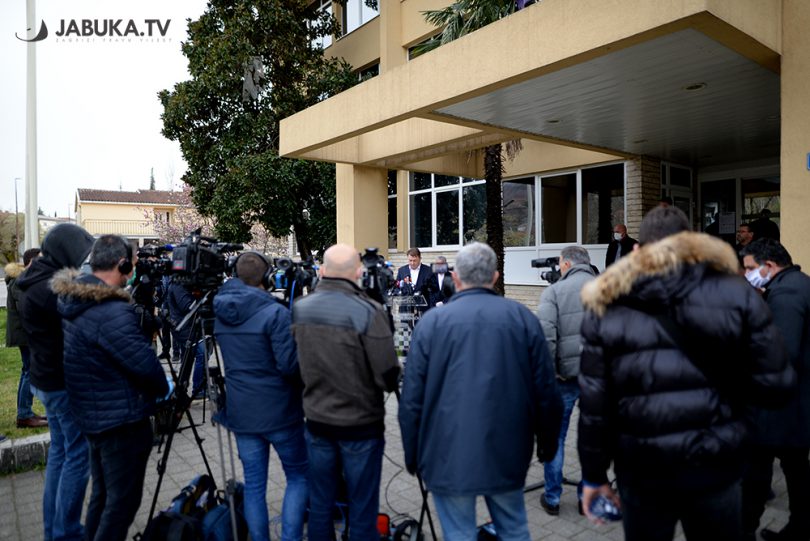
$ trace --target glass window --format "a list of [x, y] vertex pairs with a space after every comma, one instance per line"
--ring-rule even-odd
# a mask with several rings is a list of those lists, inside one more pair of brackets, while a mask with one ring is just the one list
[[503, 213], [504, 247], [534, 246], [536, 242], [535, 211], [535, 177], [524, 178], [504, 181], [503, 186]]
[[454, 185], [459, 184], [460, 178], [456, 176], [451, 176], [435, 174], [434, 177], [434, 187], [441, 187]]
[[387, 176], [387, 183], [388, 195], [396, 195], [397, 191], [397, 170], [389, 170]]
[[[485, 184], [478, 184], [462, 187], [463, 204], [463, 243], [466, 244], [476, 241], [481, 242], [486, 242], [487, 233], [486, 230], [486, 193]], [[471, 181], [474, 179], [465, 179]]]
[[410, 243], [412, 246], [425, 247], [432, 246], [432, 195], [429, 191], [424, 193], [410, 195]]
[[426, 189], [430, 189], [432, 186], [432, 175], [428, 173], [417, 173], [412, 173], [410, 180], [410, 191], [417, 191]]
[[670, 172], [669, 185], [691, 188], [691, 170], [689, 169], [670, 165]]
[[343, 23], [342, 28], [344, 29], [343, 34], [347, 34], [355, 30], [378, 15], [378, 11], [367, 6], [364, 0], [346, 0], [343, 10]]
[[608, 244], [612, 239], [613, 227], [617, 224], [625, 222], [624, 213], [624, 164], [616, 164], [607, 166], [590, 168], [582, 170], [582, 244]]
[[[332, 15], [333, 12], [332, 7], [332, 0], [319, 0], [316, 3], [316, 11], [320, 12], [324, 12]], [[314, 40], [313, 45], [324, 49], [332, 45], [332, 35], [326, 35]]]
[[577, 242], [577, 228], [576, 219], [577, 205], [576, 172], [563, 175], [541, 178], [542, 219], [542, 243], [560, 243]]
[[436, 193], [436, 245], [455, 245], [459, 244], [459, 191], [457, 190], [444, 191]]
[[388, 245], [389, 249], [397, 249], [397, 200], [395, 195], [388, 198]]

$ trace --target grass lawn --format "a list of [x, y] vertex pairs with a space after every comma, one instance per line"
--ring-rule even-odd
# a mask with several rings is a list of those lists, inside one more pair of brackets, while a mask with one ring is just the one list
[[[18, 347], [6, 348], [5, 343], [7, 312], [6, 308], [0, 308], [0, 433], [10, 438], [15, 439], [46, 432], [47, 428], [30, 429], [32, 428], [20, 429], [16, 428], [17, 394], [21, 365], [20, 353]], [[34, 412], [40, 416], [46, 414], [43, 405], [35, 397], [34, 402]]]

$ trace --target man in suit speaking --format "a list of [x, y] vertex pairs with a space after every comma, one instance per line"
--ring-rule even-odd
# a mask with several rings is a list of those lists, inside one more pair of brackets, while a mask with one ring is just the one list
[[414, 295], [419, 294], [423, 295], [427, 301], [428, 295], [427, 285], [432, 273], [430, 267], [421, 263], [421, 251], [417, 248], [411, 248], [407, 251], [408, 265], [403, 266], [398, 269], [397, 280], [401, 289], [405, 290], [411, 288]]

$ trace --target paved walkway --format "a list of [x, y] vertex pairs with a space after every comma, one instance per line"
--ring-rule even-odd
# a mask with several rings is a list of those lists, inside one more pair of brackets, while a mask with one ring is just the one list
[[[44, 471], [33, 471], [0, 478], [0, 540], [23, 541], [42, 539], [41, 498], [44, 480]], [[595, 526], [577, 514], [575, 489], [565, 486], [559, 517], [548, 516], [539, 505], [540, 490], [527, 493], [526, 500], [532, 538], [553, 541], [617, 541], [623, 538], [622, 525]], [[396, 419], [397, 401], [391, 396], [387, 403], [386, 456], [384, 460], [380, 499], [381, 511], [394, 516], [405, 514], [417, 517], [422, 501], [416, 480], [402, 469], [401, 439]], [[175, 440], [158, 502], [158, 508], [166, 507], [172, 498], [195, 476], [205, 471], [202, 459], [189, 429], [180, 433]], [[786, 488], [780, 470], [776, 468], [778, 476], [774, 485], [777, 496], [770, 504], [763, 518], [762, 525], [780, 529], [787, 521], [787, 505]], [[158, 455], [157, 448], [153, 451], [148, 469], [142, 505], [130, 532], [130, 537], [144, 528], [157, 481], [156, 464]], [[274, 455], [271, 459], [268, 488], [268, 502], [272, 518], [280, 513], [284, 488], [284, 479], [279, 460]], [[221, 455], [218, 446], [217, 429], [211, 425], [209, 410], [206, 424], [200, 427], [201, 434], [205, 439], [203, 446], [218, 484], [222, 481]], [[575, 447], [576, 435], [576, 423], [574, 418], [568, 437], [564, 473], [567, 478], [577, 480], [580, 476]], [[542, 481], [542, 467], [535, 463], [530, 469], [527, 481], [528, 485]], [[195, 421], [202, 422], [202, 402], [193, 403], [191, 410]], [[277, 519], [271, 526], [272, 539], [280, 539], [280, 526]], [[486, 508], [479, 502], [479, 524], [487, 520]], [[240, 461], [234, 456], [238, 479], [242, 478]], [[230, 472], [230, 459], [225, 451], [226, 470]], [[226, 434], [223, 430], [223, 440], [227, 443]], [[437, 521], [437, 534], [441, 536]], [[681, 534], [675, 539], [684, 539]]]

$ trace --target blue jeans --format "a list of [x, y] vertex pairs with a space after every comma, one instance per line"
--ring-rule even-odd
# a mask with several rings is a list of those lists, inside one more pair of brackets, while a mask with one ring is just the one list
[[34, 414], [32, 407], [33, 401], [33, 395], [30, 385], [30, 349], [26, 346], [19, 346], [22, 361], [22, 365], [21, 369], [17, 395], [17, 419], [20, 420], [32, 418]]
[[89, 454], [87, 441], [80, 430], [69, 407], [67, 394], [65, 390], [48, 392], [39, 390], [32, 386], [33, 392], [44, 405], [48, 417], [51, 440], [47, 460], [45, 486], [43, 498], [43, 509], [45, 533], [44, 537], [45, 541], [83, 539], [84, 529], [81, 524], [81, 514], [89, 473]]
[[195, 357], [195, 361], [192, 382], [192, 394], [196, 394], [204, 390], [205, 364], [206, 360], [205, 351], [205, 345], [204, 341], [200, 341], [196, 346]]
[[[523, 489], [499, 494], [483, 495], [499, 540], [504, 541], [530, 541], [530, 535], [528, 527]], [[476, 514], [476, 496], [463, 496], [441, 495], [433, 493], [433, 500], [440, 520], [444, 541], [474, 541], [477, 537]]]
[[308, 497], [308, 463], [303, 424], [263, 434], [235, 434], [240, 459], [243, 465], [245, 481], [244, 504], [246, 520], [252, 541], [269, 541], [269, 522], [266, 498], [266, 493], [268, 474], [269, 451], [272, 444], [281, 461], [287, 481], [282, 510], [282, 541], [300, 541], [303, 536], [303, 527]]
[[377, 541], [379, 537], [376, 524], [379, 510], [379, 492], [384, 444], [384, 437], [356, 441], [344, 440], [335, 440], [316, 436], [307, 430], [306, 435], [310, 463], [309, 474], [310, 508], [308, 527], [308, 540], [313, 541], [333, 541], [335, 534], [332, 512], [335, 503], [340, 473], [338, 464], [342, 464], [342, 472], [346, 483], [349, 511], [349, 540], [354, 541]]
[[573, 379], [565, 381], [557, 381], [562, 398], [564, 407], [557, 451], [553, 460], [544, 464], [545, 492], [544, 498], [549, 505], [558, 506], [562, 492], [563, 472], [565, 441], [573, 409], [580, 393], [577, 379]]
[[124, 541], [140, 505], [146, 468], [153, 441], [152, 427], [148, 419], [142, 421], [123, 425], [98, 434], [87, 434], [90, 451], [90, 462], [92, 474], [92, 492], [86, 515], [86, 539], [92, 541]]

